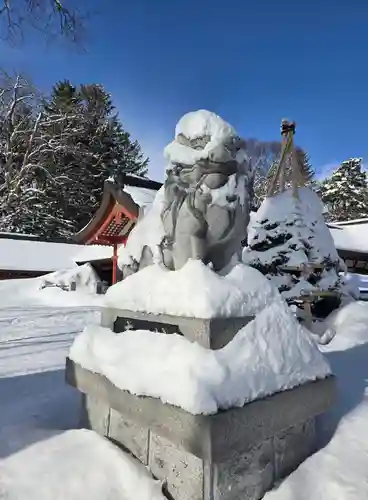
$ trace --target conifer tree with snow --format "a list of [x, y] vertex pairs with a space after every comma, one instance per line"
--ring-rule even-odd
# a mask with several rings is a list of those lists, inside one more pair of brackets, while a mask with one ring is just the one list
[[37, 93], [23, 77], [7, 78], [2, 87], [4, 91], [0, 96], [0, 230], [35, 234], [48, 237], [71, 236], [87, 223], [98, 206], [101, 198], [104, 181], [109, 177], [126, 172], [144, 175], [147, 169], [147, 161], [143, 156], [138, 143], [131, 140], [129, 134], [124, 130], [112, 104], [110, 95], [99, 85], [83, 85], [76, 89], [69, 81], [61, 82], [55, 86], [49, 99], [42, 101], [36, 97]]
[[[339, 274], [343, 269], [343, 265], [338, 255], [330, 233], [323, 219], [322, 212], [322, 205], [318, 195], [308, 188], [304, 187], [298, 190], [298, 199], [294, 198], [290, 189], [271, 197], [266, 198], [257, 212], [252, 218], [248, 238], [248, 245], [243, 252], [243, 260], [247, 263], [261, 272], [277, 286], [281, 294], [290, 305], [299, 305], [301, 297], [318, 291], [344, 293], [343, 281]], [[333, 297], [326, 300], [333, 304], [332, 309], [338, 306], [339, 298]], [[321, 303], [327, 301], [323, 298], [316, 301], [315, 307], [320, 307]]]
[[270, 178], [266, 197], [257, 212], [252, 218], [248, 230], [248, 245], [243, 252], [243, 260], [261, 272], [273, 282], [288, 303], [304, 309], [305, 303], [312, 303], [315, 314], [319, 309], [325, 314], [339, 305], [341, 295], [344, 291], [343, 283], [339, 275], [342, 268], [342, 263], [338, 255], [331, 235], [323, 219], [323, 205], [317, 194], [305, 185], [311, 180], [311, 168], [306, 154], [294, 148], [293, 139], [295, 132], [295, 123], [283, 120], [281, 126], [281, 133], [283, 137], [283, 146], [279, 162], [275, 166], [275, 171]]
[[[44, 104], [45, 120], [54, 116], [60, 116], [60, 129], [57, 134], [60, 140], [55, 146], [48, 159], [49, 167], [57, 178], [63, 178], [62, 186], [63, 198], [68, 204], [56, 202], [56, 209], [62, 217], [73, 224], [73, 231], [77, 231], [87, 223], [98, 206], [101, 199], [104, 181], [111, 176], [115, 177], [123, 173], [132, 173], [143, 176], [146, 172], [148, 160], [144, 159], [138, 142], [130, 140], [130, 135], [123, 128], [111, 100], [111, 96], [98, 84], [82, 85], [78, 88], [74, 86], [67, 80], [54, 85], [50, 100]], [[55, 125], [51, 123], [51, 132], [55, 133]]]
[[333, 172], [331, 176], [322, 182], [320, 188], [320, 195], [328, 211], [326, 215], [326, 220], [331, 221], [342, 221], [368, 217], [368, 201], [367, 178], [366, 172], [363, 169], [363, 165], [362, 158], [352, 158], [342, 162], [340, 166]]

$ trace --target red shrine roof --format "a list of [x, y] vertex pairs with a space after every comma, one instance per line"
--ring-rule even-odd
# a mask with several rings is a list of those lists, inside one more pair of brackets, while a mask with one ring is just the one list
[[[101, 204], [91, 221], [78, 233], [73, 237], [78, 243], [108, 245], [124, 243], [140, 214], [141, 207], [129, 192], [132, 192], [131, 187], [140, 188], [146, 191], [152, 191], [152, 196], [161, 187], [161, 183], [147, 179], [134, 176], [125, 175], [123, 179], [124, 186], [117, 185], [113, 180], [107, 180], [104, 185], [104, 189]], [[127, 192], [124, 190], [125, 184], [127, 188]]]

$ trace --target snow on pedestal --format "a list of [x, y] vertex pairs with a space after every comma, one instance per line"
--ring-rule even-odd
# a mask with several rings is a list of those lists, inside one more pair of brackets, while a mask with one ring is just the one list
[[[117, 335], [108, 329], [95, 326], [87, 327], [75, 341], [68, 356], [75, 362], [87, 369], [105, 376], [115, 385], [136, 395], [160, 398], [162, 402], [176, 405], [193, 414], [212, 414], [220, 410], [243, 405], [248, 402], [314, 380], [328, 376], [331, 372], [328, 364], [307, 331], [291, 315], [285, 303], [272, 303], [258, 314], [255, 319], [238, 332], [233, 341], [223, 348], [215, 351], [204, 348], [178, 335], [168, 335], [146, 331], [131, 330]], [[180, 391], [176, 384], [180, 379]]]
[[211, 268], [205, 265], [200, 260], [189, 260], [183, 268], [177, 271], [171, 271], [159, 265], [148, 266], [144, 269], [109, 288], [105, 296], [105, 302], [107, 307], [158, 314], [166, 314], [193, 318], [240, 317], [255, 314], [274, 301], [281, 301], [276, 288], [258, 271], [241, 263], [236, 264], [221, 274], [214, 273]]

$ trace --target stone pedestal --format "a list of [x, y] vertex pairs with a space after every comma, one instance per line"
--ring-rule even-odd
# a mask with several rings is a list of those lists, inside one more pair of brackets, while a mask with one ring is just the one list
[[331, 407], [335, 396], [335, 382], [334, 377], [311, 383], [248, 404], [241, 408], [233, 408], [210, 416], [190, 414], [179, 408], [162, 403], [158, 399], [135, 396], [114, 386], [103, 376], [90, 372], [68, 359], [66, 366], [66, 381], [83, 393], [82, 424], [107, 437], [132, 453], [144, 464], [148, 465], [153, 475], [166, 482], [167, 493], [176, 500], [259, 500], [277, 480], [288, 474], [315, 450], [315, 417]]
[[157, 314], [143, 313], [117, 309], [104, 309], [102, 312], [102, 326], [112, 329], [114, 332], [119, 333], [129, 329], [139, 330], [140, 329], [161, 332], [169, 334], [176, 333], [182, 335], [191, 341], [194, 341], [206, 348], [213, 349], [218, 349], [223, 347], [231, 341], [241, 328], [250, 322], [255, 317], [251, 316], [245, 317], [223, 318], [203, 319]]

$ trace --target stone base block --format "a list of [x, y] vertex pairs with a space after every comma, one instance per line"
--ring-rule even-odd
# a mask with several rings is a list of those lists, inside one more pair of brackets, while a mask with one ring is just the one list
[[114, 332], [119, 333], [129, 329], [142, 329], [166, 333], [168, 334], [177, 333], [182, 335], [191, 341], [195, 341], [206, 348], [215, 349], [222, 348], [232, 340], [238, 331], [252, 320], [254, 316], [234, 318], [218, 318], [206, 319], [190, 318], [158, 314], [141, 313], [126, 310], [112, 309], [105, 308], [102, 312], [102, 326], [113, 329]]
[[241, 408], [235, 408], [212, 415], [192, 415], [179, 408], [164, 404], [160, 400], [146, 397], [137, 397], [115, 387], [104, 377], [84, 369], [68, 359], [66, 366], [66, 381], [83, 393], [83, 413], [86, 426], [111, 439], [138, 458], [143, 464], [148, 465], [154, 476], [165, 481], [168, 493], [176, 500], [259, 500], [274, 482], [288, 474], [315, 450], [315, 417], [331, 407], [335, 397], [335, 377], [311, 383], [248, 404]]

